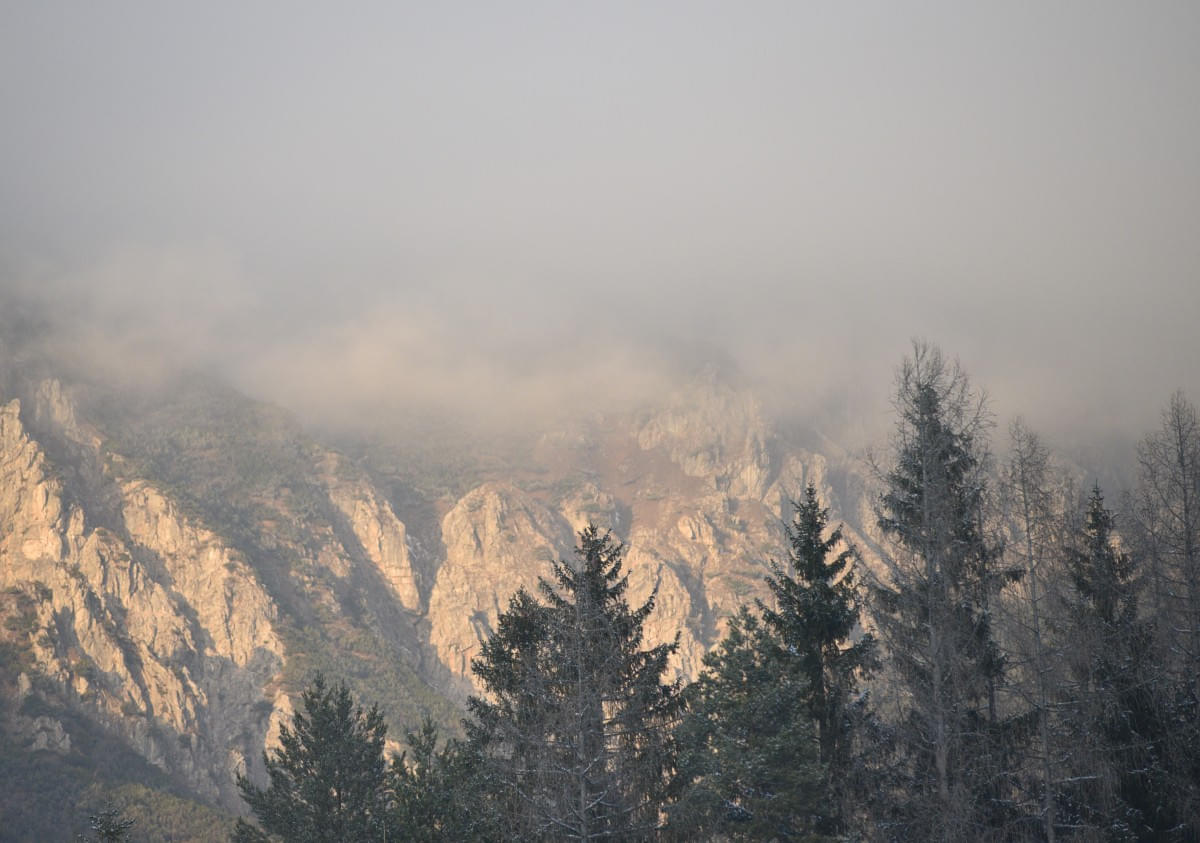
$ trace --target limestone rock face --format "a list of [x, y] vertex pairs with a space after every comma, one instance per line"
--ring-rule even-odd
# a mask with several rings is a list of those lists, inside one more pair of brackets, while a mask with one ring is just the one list
[[51, 378], [40, 381], [33, 395], [32, 406], [32, 420], [35, 427], [45, 430], [49, 429], [56, 430], [63, 436], [73, 442], [94, 447], [100, 443], [94, 431], [88, 430], [78, 420], [75, 406], [64, 390], [60, 381]]
[[60, 561], [68, 549], [64, 544], [68, 515], [63, 509], [59, 486], [51, 478], [43, 455], [37, 445], [27, 436], [20, 418], [20, 402], [13, 400], [0, 407], [0, 520], [5, 528], [0, 537], [0, 542], [7, 555], [14, 555], [14, 564], [28, 570], [30, 560]]
[[597, 431], [542, 437], [543, 458], [550, 464], [574, 464], [587, 479], [526, 493], [511, 485], [489, 483], [474, 489], [455, 504], [442, 523], [447, 557], [438, 573], [430, 603], [431, 640], [440, 659], [452, 673], [470, 680], [470, 658], [517, 587], [534, 590], [538, 577], [549, 574], [548, 558], [572, 559], [575, 535], [589, 523], [610, 530], [625, 544], [630, 603], [637, 606], [654, 595], [655, 607], [646, 624], [647, 645], [679, 640], [672, 670], [688, 680], [700, 673], [702, 656], [723, 636], [728, 618], [741, 606], [767, 594], [763, 579], [771, 561], [786, 559], [784, 524], [809, 481], [837, 514], [844, 507], [833, 471], [823, 457], [776, 441], [755, 399], [709, 379], [668, 399], [665, 408], [626, 421], [607, 419]]
[[[235, 811], [242, 809], [233, 772], [261, 773], [261, 755], [293, 712], [288, 694], [314, 666], [363, 675], [394, 671], [369, 688], [383, 706], [399, 698], [392, 736], [414, 723], [398, 719], [432, 709], [464, 691], [477, 690], [469, 663], [519, 587], [535, 591], [554, 559], [573, 562], [578, 532], [592, 523], [625, 542], [630, 605], [656, 601], [646, 624], [646, 646], [678, 640], [671, 677], [694, 678], [737, 607], [767, 596], [763, 580], [771, 560], [785, 558], [784, 523], [806, 483], [813, 482], [834, 518], [869, 524], [869, 500], [846, 459], [807, 452], [771, 427], [753, 396], [709, 376], [637, 414], [597, 417], [539, 439], [529, 465], [482, 471], [465, 494], [428, 496], [389, 481], [392, 500], [358, 463], [268, 424], [248, 438], [229, 435], [221, 424], [258, 424], [261, 412], [203, 394], [159, 426], [135, 427], [129, 452], [113, 445], [112, 431], [73, 403], [71, 390], [50, 379], [0, 399], [0, 609], [15, 599], [32, 608], [18, 633], [37, 665], [9, 683], [22, 706], [50, 693], [206, 799]], [[77, 752], [71, 718], [29, 718], [19, 728], [29, 751]], [[144, 467], [164, 454], [171, 467], [182, 448], [191, 462], [178, 473]], [[214, 400], [217, 423], [191, 421]], [[870, 561], [870, 541], [847, 529]]]
[[457, 676], [469, 677], [470, 659], [476, 654], [479, 640], [493, 631], [498, 614], [506, 609], [509, 597], [520, 587], [534, 588], [539, 576], [548, 576], [550, 560], [567, 557], [574, 544], [569, 524], [559, 514], [531, 496], [510, 485], [489, 482], [469, 492], [444, 516], [442, 533], [447, 555], [437, 575], [430, 599], [431, 642], [440, 660]]
[[[22, 421], [20, 401], [12, 400], [0, 410], [0, 587], [27, 592], [36, 604], [36, 622], [28, 637], [42, 672], [85, 714], [119, 733], [151, 763], [184, 778], [198, 793], [234, 809], [238, 803], [229, 759], [259, 757], [274, 701], [263, 694], [282, 663], [284, 649], [274, 628], [276, 609], [243, 559], [212, 532], [182, 516], [162, 492], [147, 483], [110, 481], [122, 507], [120, 523], [93, 523], [82, 503], [68, 499], [56, 469]], [[58, 430], [65, 438], [87, 442], [71, 408], [58, 386], [44, 386], [39, 392], [46, 400], [37, 425], [67, 424]], [[59, 725], [36, 722], [36, 747], [66, 751], [71, 741]]]
[[622, 535], [627, 527], [619, 502], [611, 493], [601, 490], [595, 483], [586, 482], [563, 497], [559, 503], [559, 510], [569, 525], [573, 534], [577, 534], [590, 524], [603, 529], [611, 530], [618, 535]]
[[31, 738], [29, 749], [33, 751], [49, 751], [65, 755], [70, 751], [71, 741], [61, 722], [53, 718], [43, 715], [27, 721], [24, 725]]
[[671, 396], [664, 408], [650, 413], [643, 418], [636, 431], [637, 443], [645, 450], [661, 447], [688, 476], [707, 478], [717, 488], [735, 496], [761, 498], [770, 480], [772, 461], [768, 448], [770, 436], [757, 400], [747, 392], [735, 390], [711, 377]]
[[414, 568], [405, 525], [401, 522], [388, 502], [381, 497], [365, 478], [345, 465], [343, 461], [331, 455], [325, 462], [322, 474], [331, 501], [344, 518], [367, 558], [377, 569], [403, 607], [416, 613], [421, 607], [420, 577]]
[[247, 667], [263, 656], [280, 656], [282, 645], [274, 629], [275, 606], [257, 583], [252, 572], [238, 553], [227, 546], [212, 532], [183, 518], [172, 503], [156, 489], [143, 481], [122, 483], [124, 525], [135, 550], [162, 564], [172, 591], [196, 612], [196, 619], [207, 634], [204, 650], [239, 667]]

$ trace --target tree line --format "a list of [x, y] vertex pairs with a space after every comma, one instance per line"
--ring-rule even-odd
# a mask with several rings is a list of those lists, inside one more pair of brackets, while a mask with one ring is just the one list
[[784, 561], [772, 562], [765, 599], [741, 608], [691, 684], [667, 679], [676, 642], [647, 646], [642, 632], [656, 600], [629, 605], [622, 544], [591, 526], [581, 532], [574, 560], [554, 563], [535, 591], [518, 590], [471, 666], [485, 692], [469, 699], [463, 739], [441, 741], [431, 721], [406, 733], [409, 752], [385, 763], [383, 718], [355, 703], [346, 687], [316, 678], [267, 760], [267, 786], [238, 779], [256, 822], [239, 821], [238, 841], [451, 840], [1200, 840], [1200, 425], [1195, 407], [1177, 392], [1163, 412], [1161, 427], [1141, 441], [1138, 484], [1114, 508], [1097, 484], [1083, 491], [1026, 424], [1012, 423], [1007, 457], [998, 461], [991, 452], [992, 416], [965, 373], [935, 347], [917, 342], [896, 375], [894, 432], [887, 455], [876, 461], [875, 523], [882, 567], [865, 566], [810, 484], [793, 506]]

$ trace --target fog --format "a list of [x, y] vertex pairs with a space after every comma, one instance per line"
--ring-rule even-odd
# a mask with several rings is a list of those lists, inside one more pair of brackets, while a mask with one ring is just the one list
[[891, 375], [914, 335], [935, 341], [992, 394], [998, 416], [1019, 413], [1054, 436], [1135, 436], [1152, 426], [1172, 389], [1200, 398], [1200, 5], [1193, 3], [677, 3], [199, 4], [8, 3], [0, 14], [0, 285], [50, 315], [45, 341], [132, 376], [152, 378], [180, 367], [207, 369], [321, 424], [382, 423], [427, 410], [510, 426], [647, 399], [707, 360], [738, 370], [781, 412], [847, 430], [875, 431], [886, 421]]

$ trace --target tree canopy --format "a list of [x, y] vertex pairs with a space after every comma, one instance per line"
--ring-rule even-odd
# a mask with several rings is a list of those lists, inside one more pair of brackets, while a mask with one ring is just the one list
[[330, 686], [319, 673], [301, 695], [301, 710], [294, 713], [291, 726], [281, 726], [278, 748], [263, 755], [270, 784], [262, 789], [241, 774], [236, 781], [243, 797], [254, 813], [262, 830], [240, 820], [234, 840], [263, 841], [271, 834], [291, 843], [334, 843], [348, 840], [369, 841], [386, 839], [388, 820], [388, 771], [383, 752], [387, 728], [376, 705], [365, 711], [355, 702], [345, 683]]
[[515, 595], [472, 666], [488, 694], [469, 699], [468, 735], [493, 783], [492, 797], [507, 826], [521, 839], [610, 839], [649, 835], [657, 825], [674, 759], [670, 728], [680, 708], [679, 684], [663, 681], [675, 643], [643, 648], [643, 626], [654, 607], [654, 594], [637, 609], [627, 603], [628, 576], [623, 572], [623, 546], [591, 524], [580, 533], [574, 561], [552, 562], [550, 579], [539, 580], [540, 601], [523, 589]]

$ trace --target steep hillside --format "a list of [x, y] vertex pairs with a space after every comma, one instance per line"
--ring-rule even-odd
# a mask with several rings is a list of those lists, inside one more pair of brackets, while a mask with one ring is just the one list
[[0, 582], [13, 608], [1, 683], [8, 698], [5, 757], [45, 771], [76, 762], [107, 770], [83, 745], [117, 747], [144, 774], [104, 779], [109, 788], [142, 787], [130, 810], [175, 793], [229, 813], [242, 810], [232, 777], [244, 768], [254, 775], [298, 688], [316, 668], [347, 681], [362, 698], [380, 702], [396, 737], [428, 713], [454, 732], [463, 696], [473, 688], [469, 661], [517, 587], [534, 587], [551, 559], [571, 556], [576, 533], [589, 521], [611, 529], [626, 545], [633, 600], [657, 597], [647, 631], [654, 642], [679, 639], [676, 672], [690, 678], [738, 605], [762, 595], [768, 560], [783, 556], [783, 521], [805, 482], [813, 482], [835, 513], [859, 513], [863, 503], [854, 463], [803, 450], [769, 424], [752, 396], [710, 373], [639, 413], [599, 416], [500, 446], [424, 451], [421, 459], [404, 459], [419, 443], [321, 445], [276, 408], [258, 404], [207, 378], [183, 378], [151, 391], [133, 392], [82, 379], [68, 385], [12, 365], [0, 382]]
[[[852, 469], [791, 444], [770, 427], [753, 397], [709, 375], [686, 386], [658, 407], [631, 416], [597, 418], [570, 431], [546, 434], [533, 449], [530, 463], [474, 488], [455, 502], [441, 522], [445, 557], [439, 565], [430, 600], [431, 640], [444, 664], [453, 672], [469, 679], [469, 656], [518, 586], [534, 588], [538, 576], [547, 574], [547, 560], [571, 555], [575, 534], [588, 522], [609, 528], [627, 545], [632, 600], [644, 600], [656, 591], [656, 609], [646, 628], [655, 643], [681, 637], [675, 669], [686, 678], [697, 674], [701, 658], [723, 633], [725, 619], [740, 605], [764, 594], [763, 581], [770, 560], [783, 558], [783, 523], [805, 483], [813, 482], [835, 513], [861, 510], [861, 485]], [[869, 552], [869, 546], [852, 528], [847, 532]]]
[[260, 769], [263, 748], [291, 709], [290, 696], [316, 668], [348, 678], [362, 696], [377, 699], [397, 726], [430, 714], [447, 723], [455, 720], [451, 705], [423, 678], [420, 598], [403, 525], [359, 470], [274, 423], [244, 415], [268, 411], [239, 398], [185, 391], [189, 404], [162, 403], [131, 425], [100, 407], [93, 424], [54, 379], [23, 385], [19, 376], [0, 408], [0, 586], [28, 607], [11, 646], [24, 654], [20, 670], [6, 663], [4, 677], [18, 711], [45, 710], [32, 738], [28, 723], [14, 719], [6, 732], [35, 754], [78, 746], [82, 733], [104, 735], [203, 802], [234, 813], [242, 808], [233, 780], [236, 771]]

